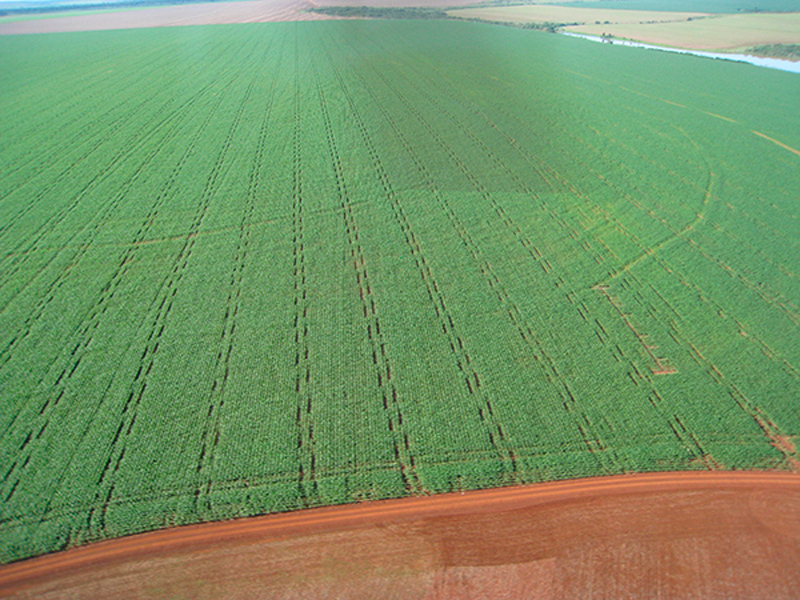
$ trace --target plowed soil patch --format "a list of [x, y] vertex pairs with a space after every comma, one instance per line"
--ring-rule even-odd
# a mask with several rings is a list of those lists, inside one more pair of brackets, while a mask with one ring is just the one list
[[326, 508], [279, 515], [172, 529], [101, 543], [7, 566], [0, 570], [0, 596], [20, 598], [490, 598], [799, 598], [800, 590], [800, 476], [789, 473], [732, 473], [690, 472], [600, 478]]

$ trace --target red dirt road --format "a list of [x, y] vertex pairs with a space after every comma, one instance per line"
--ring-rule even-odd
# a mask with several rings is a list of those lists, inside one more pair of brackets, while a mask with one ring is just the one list
[[159, 531], [100, 543], [0, 568], [0, 598], [403, 598], [438, 599], [461, 598], [771, 598], [800, 598], [800, 475], [789, 473], [687, 472], [599, 478], [335, 507]]

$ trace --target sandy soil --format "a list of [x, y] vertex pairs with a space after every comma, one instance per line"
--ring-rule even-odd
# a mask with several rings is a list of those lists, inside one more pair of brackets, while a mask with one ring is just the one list
[[401, 598], [405, 599], [502, 598], [800, 598], [800, 474], [689, 472], [600, 478], [336, 507], [166, 530], [100, 543], [0, 568], [0, 597], [21, 598]]
[[248, 0], [236, 2], [219, 2], [157, 7], [47, 18], [0, 22], [0, 35], [67, 32], [178, 26], [329, 19], [326, 15], [304, 12], [313, 7], [323, 7], [353, 5], [385, 6], [390, 7], [425, 6], [460, 6], [474, 3], [480, 0]]

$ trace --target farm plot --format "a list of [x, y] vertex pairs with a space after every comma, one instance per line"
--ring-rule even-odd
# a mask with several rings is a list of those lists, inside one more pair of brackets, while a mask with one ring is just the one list
[[760, 45], [795, 45], [800, 43], [800, 12], [791, 13], [728, 15], [686, 21], [626, 23], [613, 22], [609, 25], [587, 23], [566, 28], [570, 32], [598, 35], [607, 35], [661, 45], [693, 49], [705, 49], [725, 51], [743, 50]]
[[491, 6], [452, 9], [446, 12], [450, 17], [545, 28], [562, 28], [567, 32], [622, 39], [678, 48], [727, 52], [738, 51], [776, 57], [793, 57], [793, 50], [800, 40], [800, 13], [713, 14], [700, 12], [667, 12], [584, 7], [537, 5]]
[[585, 8], [581, 6], [561, 6], [538, 4], [529, 5], [472, 7], [453, 9], [447, 13], [454, 17], [509, 23], [547, 23], [577, 25], [601, 24], [626, 25], [640, 25], [646, 23], [678, 23], [710, 17], [710, 13], [696, 12], [675, 12], [640, 10], [629, 10]]
[[195, 3], [161, 6], [154, 6], [112, 10], [49, 14], [31, 16], [27, 15], [13, 17], [7, 20], [0, 19], [0, 35], [113, 30], [158, 27], [191, 26], [199, 25], [317, 20], [329, 17], [308, 11], [315, 5], [305, 0], [246, 0], [205, 3]]
[[8, 562], [86, 542], [174, 525], [356, 501], [616, 473], [693, 469], [798, 469], [800, 375], [800, 247], [797, 240], [800, 130], [794, 111], [800, 83], [793, 75], [687, 57], [643, 54], [538, 33], [459, 22], [345, 22], [232, 25], [0, 39], [6, 67], [0, 74], [0, 375], [0, 562]]

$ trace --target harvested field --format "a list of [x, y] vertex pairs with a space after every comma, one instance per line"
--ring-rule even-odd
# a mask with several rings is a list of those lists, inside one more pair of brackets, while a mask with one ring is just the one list
[[185, 5], [156, 7], [34, 19], [0, 23], [0, 34], [24, 34], [70, 32], [198, 25], [247, 23], [331, 19], [327, 15], [305, 12], [314, 6], [309, 0], [255, 0], [249, 1], [189, 4]]
[[252, 0], [244, 1], [190, 4], [175, 6], [163, 6], [146, 8], [89, 12], [74, 15], [66, 14], [50, 17], [39, 15], [27, 18], [14, 17], [7, 20], [0, 20], [0, 35], [90, 31], [200, 25], [319, 20], [337, 18], [307, 11], [311, 8], [349, 6], [408, 7], [423, 5], [427, 7], [448, 7], [473, 4], [479, 0]]
[[0, 594], [5, 598], [38, 598], [44, 600], [119, 597], [129, 599], [170, 598], [393, 598], [433, 600], [487, 598], [539, 599], [610, 598], [719, 598], [793, 600], [800, 594], [800, 475], [744, 473], [670, 473], [593, 479], [310, 510], [298, 513], [171, 529], [98, 544], [0, 568]]
[[652, 44], [700, 50], [734, 51], [757, 45], [782, 44], [800, 44], [800, 13], [785, 13], [781, 14], [752, 14], [719, 16], [685, 22], [655, 23], [615, 23], [611, 25], [587, 24], [566, 29], [571, 32], [594, 35], [608, 34], [618, 37]]

